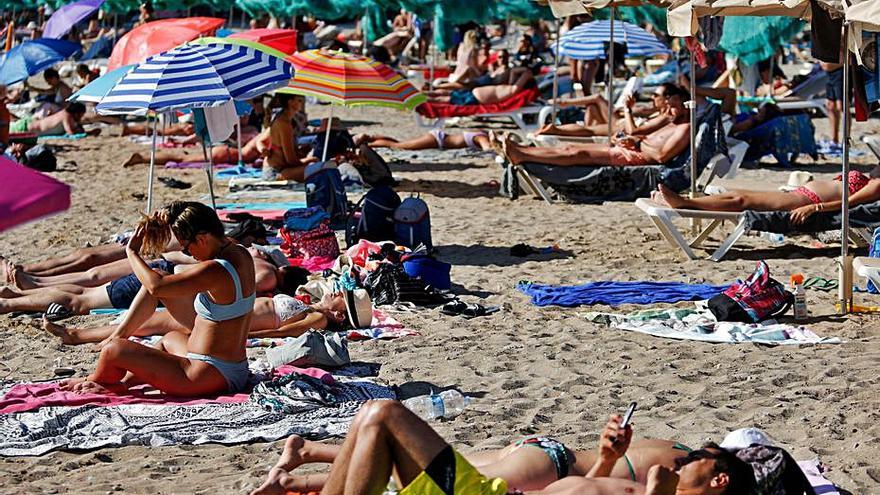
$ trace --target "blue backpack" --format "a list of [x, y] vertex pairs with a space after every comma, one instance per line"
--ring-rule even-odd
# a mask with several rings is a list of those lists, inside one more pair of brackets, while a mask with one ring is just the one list
[[401, 204], [400, 198], [396, 192], [388, 186], [378, 186], [371, 189], [362, 197], [349, 216], [347, 221], [346, 242], [348, 246], [354, 245], [361, 239], [377, 242], [394, 240], [395, 234], [395, 224], [394, 215], [396, 210]]
[[[871, 243], [869, 247], [869, 257], [876, 258], [880, 257], [880, 226], [874, 230], [872, 237]], [[880, 293], [880, 290], [869, 280], [867, 284], [867, 290], [869, 293], [876, 294]]]
[[425, 201], [415, 196], [410, 196], [403, 201], [394, 213], [395, 243], [415, 250], [419, 245], [423, 245], [430, 251], [433, 247], [431, 235], [430, 218], [428, 206]]
[[310, 175], [306, 180], [306, 202], [308, 207], [320, 206], [329, 214], [331, 226], [344, 225], [348, 215], [348, 204], [347, 197], [340, 172], [336, 167], [324, 168]]

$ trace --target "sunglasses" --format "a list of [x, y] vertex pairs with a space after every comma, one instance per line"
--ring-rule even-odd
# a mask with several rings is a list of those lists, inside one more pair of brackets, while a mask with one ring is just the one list
[[690, 463], [705, 459], [716, 459], [718, 455], [710, 450], [706, 449], [698, 449], [700, 450], [695, 450], [687, 454], [686, 456], [675, 459], [675, 468], [678, 470]]
[[202, 233], [204, 232], [200, 232], [196, 234], [195, 235], [192, 239], [188, 240], [184, 246], [183, 245], [181, 251], [184, 255], [188, 256], [192, 256], [189, 250], [191, 244], [195, 242], [196, 241], [196, 237]]

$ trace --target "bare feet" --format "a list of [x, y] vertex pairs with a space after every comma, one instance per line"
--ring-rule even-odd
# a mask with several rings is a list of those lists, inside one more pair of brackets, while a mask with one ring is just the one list
[[60, 386], [61, 390], [69, 391], [79, 393], [110, 394], [123, 392], [128, 389], [123, 383], [111, 384], [100, 384], [91, 380], [87, 377], [82, 377], [64, 380], [60, 382]]
[[303, 449], [307, 442], [301, 437], [297, 435], [291, 435], [286, 441], [281, 455], [275, 467], [290, 471], [307, 462], [303, 455]]
[[145, 163], [143, 156], [138, 153], [133, 153], [127, 161], [123, 163], [123, 167], [129, 167], [140, 164]]
[[10, 276], [12, 283], [14, 286], [24, 290], [37, 288], [37, 284], [35, 283], [30, 275], [24, 272], [23, 267], [19, 266], [15, 266], [11, 271]]
[[7, 298], [5, 299], [15, 298], [23, 296], [23, 294], [18, 292], [12, 288], [8, 286], [2, 286], [0, 289], [0, 298]]
[[67, 327], [51, 322], [44, 316], [42, 319], [42, 328], [55, 336], [60, 338], [64, 344], [70, 345], [74, 345], [78, 343], [68, 331]]
[[253, 491], [252, 491], [250, 495], [282, 495], [288, 492], [289, 489], [287, 485], [290, 484], [292, 477], [288, 472], [280, 468], [276, 467], [270, 470], [266, 480], [262, 485]]
[[658, 198], [662, 200], [663, 203], [673, 208], [683, 208], [687, 207], [687, 200], [683, 198], [678, 194], [661, 183], [658, 187], [658, 191], [659, 195], [656, 196], [652, 193], [652, 199]]

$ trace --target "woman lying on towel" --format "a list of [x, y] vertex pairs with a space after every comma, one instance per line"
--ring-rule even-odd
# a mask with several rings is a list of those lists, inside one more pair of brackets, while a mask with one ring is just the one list
[[688, 113], [684, 106], [688, 94], [677, 88], [666, 96], [669, 115], [668, 122], [644, 135], [626, 135], [612, 139], [612, 144], [589, 143], [581, 144], [570, 144], [554, 147], [530, 147], [516, 143], [509, 138], [498, 144], [497, 151], [513, 164], [530, 163], [558, 166], [630, 166], [667, 163], [688, 149], [690, 128]]
[[[326, 295], [316, 303], [309, 305], [287, 294], [277, 294], [272, 297], [260, 297], [256, 298], [248, 333], [248, 338], [272, 338], [297, 337], [311, 329], [318, 330], [325, 329], [332, 324], [341, 324], [347, 316], [345, 299], [342, 293]], [[190, 329], [181, 323], [167, 311], [155, 313], [139, 327], [132, 329], [127, 325], [127, 319], [118, 325], [84, 328], [68, 327], [54, 323], [44, 318], [42, 324], [43, 328], [54, 336], [59, 337], [64, 344], [73, 345], [102, 342], [112, 335], [119, 334], [142, 337], [157, 335], [165, 335], [171, 332], [190, 334]], [[352, 325], [358, 328], [368, 327], [371, 322], [372, 310], [360, 315], [360, 321], [351, 321]]]
[[[733, 190], [720, 194], [691, 199], [682, 197], [661, 184], [652, 196], [654, 200], [668, 205], [673, 208], [734, 212], [749, 210], [764, 211], [791, 211], [790, 221], [794, 224], [801, 224], [814, 213], [839, 210], [842, 205], [842, 179], [840, 175], [833, 180], [813, 180], [789, 192], [769, 191]], [[850, 171], [848, 181], [850, 206], [874, 202], [880, 200], [880, 178], [872, 178], [860, 172]]]
[[[245, 163], [252, 163], [262, 156], [269, 147], [269, 130], [267, 129], [246, 141], [242, 148], [240, 160], [236, 145], [221, 144], [211, 147], [213, 163], [235, 164], [241, 161]], [[163, 165], [169, 162], [205, 162], [205, 155], [201, 150], [188, 152], [181, 150], [157, 150], [155, 154], [155, 164]], [[150, 155], [135, 152], [123, 163], [123, 167], [150, 163]], [[248, 139], [244, 134], [242, 140]]]
[[[156, 349], [129, 341], [126, 333], [118, 331], [102, 342], [96, 370], [87, 377], [67, 380], [61, 386], [67, 390], [97, 392], [125, 389], [136, 383], [146, 383], [171, 395], [197, 396], [239, 391], [247, 387], [249, 376], [245, 345], [256, 296], [254, 266], [250, 253], [224, 234], [223, 225], [212, 208], [197, 202], [175, 202], [140, 222], [125, 251], [135, 274], [143, 286], [126, 318], [124, 329], [138, 328], [154, 314], [160, 301], [181, 325], [193, 329], [189, 335], [176, 331], [167, 333]], [[192, 269], [173, 275], [160, 274], [150, 268], [141, 256], [141, 252], [160, 253], [173, 234], [185, 252], [200, 261]]]
[[427, 133], [409, 140], [402, 141], [386, 136], [378, 136], [361, 134], [354, 137], [355, 144], [366, 143], [372, 148], [388, 148], [402, 150], [416, 150], [437, 149], [441, 150], [454, 149], [464, 149], [480, 151], [487, 151], [493, 149], [486, 132], [482, 131], [465, 131], [460, 134], [447, 134], [441, 129], [434, 129]]
[[458, 105], [482, 105], [500, 102], [522, 91], [536, 87], [535, 79], [528, 68], [517, 68], [510, 71], [509, 84], [488, 85], [471, 89], [439, 90], [427, 92], [428, 102]]
[[[529, 439], [497, 452], [465, 456], [448, 444], [426, 423], [397, 401], [370, 401], [363, 406], [354, 420], [342, 446], [304, 442], [296, 437], [288, 442], [278, 466], [272, 469], [265, 484], [251, 495], [283, 494], [292, 491], [319, 491], [326, 494], [349, 493], [381, 493], [393, 474], [402, 495], [454, 493], [473, 495], [501, 495], [509, 493], [564, 494], [598, 495], [607, 494], [663, 495], [749, 494], [755, 483], [751, 466], [713, 443], [693, 452], [672, 442], [649, 441], [631, 446], [632, 426], [620, 428], [620, 416], [612, 416], [601, 433], [597, 451], [593, 453], [573, 453], [557, 442], [546, 439]], [[328, 475], [292, 476], [287, 470], [307, 462], [333, 462]]]

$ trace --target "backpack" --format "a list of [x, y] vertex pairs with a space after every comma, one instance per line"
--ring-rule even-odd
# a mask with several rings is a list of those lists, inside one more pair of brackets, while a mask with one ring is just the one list
[[52, 149], [47, 146], [38, 144], [28, 149], [22, 158], [22, 163], [28, 167], [43, 172], [54, 172], [57, 168], [57, 159]]
[[306, 179], [306, 202], [308, 207], [321, 206], [330, 216], [330, 226], [344, 225], [348, 212], [348, 202], [346, 193], [339, 170], [335, 167], [321, 168]]
[[395, 243], [414, 249], [423, 244], [429, 251], [433, 248], [431, 236], [430, 218], [428, 206], [424, 200], [415, 196], [409, 196], [397, 208], [394, 213]]
[[383, 262], [374, 270], [368, 273], [363, 283], [364, 287], [368, 292], [374, 305], [377, 306], [407, 302], [420, 306], [434, 306], [448, 302], [452, 297], [438, 292], [435, 288], [419, 278], [410, 277], [406, 272], [401, 264], [388, 262]]
[[284, 227], [279, 230], [279, 235], [283, 241], [281, 248], [287, 257], [304, 259], [321, 258], [335, 259], [340, 252], [337, 238], [334, 231], [330, 229], [329, 224], [325, 221], [311, 230], [290, 230]]
[[793, 302], [793, 294], [787, 291], [781, 283], [769, 276], [769, 268], [765, 261], [758, 261], [756, 271], [744, 282], [738, 280], [723, 292], [711, 298], [708, 303], [710, 309], [718, 321], [754, 323], [780, 316], [786, 313]]
[[[868, 256], [874, 258], [880, 257], [880, 226], [874, 230], [869, 248], [869, 252]], [[869, 279], [867, 285], [867, 290], [869, 293], [876, 294], [880, 293], [880, 291]]]
[[385, 186], [395, 186], [397, 182], [393, 179], [391, 171], [386, 162], [378, 153], [366, 144], [361, 144], [358, 149], [360, 157], [360, 163], [355, 165], [364, 182], [372, 187]]
[[390, 240], [394, 239], [395, 229], [394, 215], [395, 211], [401, 204], [400, 198], [394, 190], [387, 186], [373, 187], [360, 200], [348, 217], [346, 232], [346, 242], [349, 247], [353, 246], [361, 239], [377, 242]]

